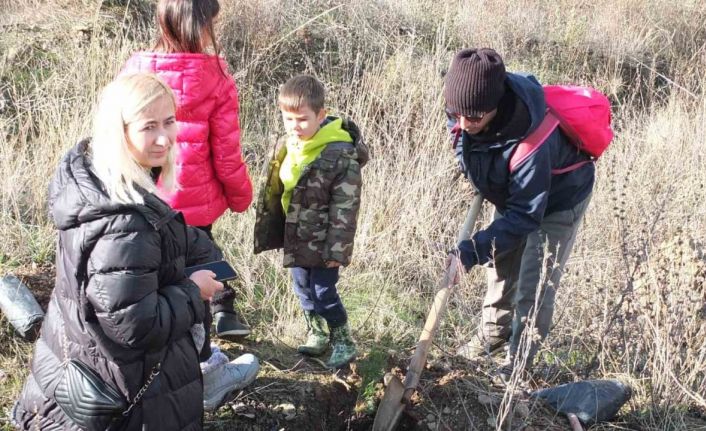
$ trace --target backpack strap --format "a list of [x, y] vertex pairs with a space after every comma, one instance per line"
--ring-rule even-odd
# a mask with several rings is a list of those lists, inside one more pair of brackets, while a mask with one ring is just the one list
[[452, 127], [451, 131], [452, 139], [452, 148], [455, 150], [458, 144], [462, 131], [458, 123], [458, 122]]
[[552, 170], [552, 175], [558, 175], [570, 172], [575, 170], [585, 165], [586, 164], [591, 163], [595, 160], [592, 159], [590, 160], [586, 160], [579, 162], [576, 163], [563, 168], [553, 169]]
[[551, 112], [548, 109], [544, 118], [538, 127], [521, 141], [517, 146], [509, 161], [509, 170], [511, 174], [530, 157], [538, 151], [541, 146], [559, 125], [559, 119]]

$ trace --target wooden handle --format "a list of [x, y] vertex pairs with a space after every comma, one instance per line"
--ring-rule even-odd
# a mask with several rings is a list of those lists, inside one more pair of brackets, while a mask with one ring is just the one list
[[[425, 323], [424, 328], [419, 338], [415, 351], [406, 374], [404, 383], [405, 391], [402, 402], [408, 402], [413, 394], [419, 382], [421, 373], [425, 363], [432, 339], [438, 328], [446, 310], [448, 301], [454, 281], [461, 264], [457, 257], [452, 255], [450, 263], [444, 273]], [[475, 195], [463, 226], [459, 234], [459, 240], [468, 239], [481, 209], [483, 200], [481, 195]]]
[[404, 380], [405, 393], [403, 399], [405, 402], [409, 400], [419, 382], [422, 369], [423, 369], [429, 349], [431, 345], [431, 341], [443, 317], [451, 291], [451, 284], [456, 275], [458, 264], [458, 260], [453, 256], [451, 263], [445, 272], [440, 288], [435, 296], [433, 304], [430, 310], [425, 323], [424, 328], [417, 343], [414, 355], [411, 360]]
[[572, 428], [572, 431], [584, 431], [584, 430], [576, 414], [572, 413], [567, 413], [567, 417]]
[[483, 198], [478, 192], [473, 198], [472, 202], [463, 225], [459, 232], [457, 239], [457, 242], [460, 242], [464, 240], [470, 239], [472, 231], [482, 206]]

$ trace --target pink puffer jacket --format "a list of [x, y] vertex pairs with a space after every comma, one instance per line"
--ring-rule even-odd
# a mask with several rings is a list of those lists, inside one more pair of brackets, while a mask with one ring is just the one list
[[246, 166], [241, 157], [238, 95], [234, 80], [228, 75], [226, 62], [216, 56], [207, 54], [138, 52], [128, 60], [121, 73], [149, 72], [157, 74], [173, 89], [178, 105], [176, 116], [179, 123], [177, 159], [177, 179], [180, 189], [166, 199], [171, 206], [184, 214], [187, 224], [197, 226], [211, 225], [228, 208], [236, 212], [244, 212], [252, 201], [252, 187]]

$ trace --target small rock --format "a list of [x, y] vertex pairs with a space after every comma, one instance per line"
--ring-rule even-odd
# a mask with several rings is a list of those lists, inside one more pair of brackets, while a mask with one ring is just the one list
[[529, 416], [530, 412], [530, 411], [529, 407], [527, 403], [519, 403], [515, 406], [514, 411], [515, 413], [522, 418], [525, 418]]
[[0, 382], [4, 382], [7, 378], [7, 374], [2, 370], [0, 368]]
[[432, 422], [433, 423], [428, 423], [427, 426], [429, 430], [436, 430], [437, 428], [437, 424]]
[[7, 52], [6, 55], [6, 60], [9, 62], [13, 62], [20, 52], [20, 50], [16, 47], [10, 47]]
[[237, 414], [247, 410], [247, 406], [243, 403], [239, 403], [231, 405], [232, 410]]
[[282, 412], [285, 420], [289, 421], [295, 418], [296, 416], [296, 407], [291, 403], [285, 403], [277, 405], [274, 409], [274, 410]]
[[91, 30], [91, 26], [87, 24], [83, 23], [76, 23], [75, 25], [74, 23], [73, 30], [76, 31], [89, 31]]
[[492, 397], [487, 394], [482, 393], [478, 395], [478, 402], [484, 405], [490, 405], [494, 404], [494, 401]]
[[428, 422], [435, 422], [436, 419], [434, 415], [432, 414], [428, 414], [426, 418]]
[[496, 426], [496, 422], [497, 422], [495, 417], [488, 417], [487, 420], [488, 425], [495, 429]]
[[443, 413], [447, 415], [451, 413], [451, 409], [449, 407], [445, 407], [443, 410]]
[[252, 412], [248, 412], [248, 407], [245, 403], [240, 402], [236, 404], [231, 404], [231, 408], [236, 415], [250, 419], [255, 419], [256, 415]]

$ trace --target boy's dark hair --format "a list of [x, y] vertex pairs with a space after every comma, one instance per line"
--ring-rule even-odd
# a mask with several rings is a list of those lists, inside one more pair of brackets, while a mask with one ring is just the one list
[[323, 109], [325, 104], [325, 89], [322, 83], [315, 77], [311, 75], [303, 74], [292, 77], [281, 86], [279, 91], [278, 102], [280, 109], [294, 111], [298, 110], [304, 106], [308, 106], [312, 110], [317, 113]]
[[219, 55], [219, 48], [216, 39], [213, 24], [214, 19], [220, 11], [218, 0], [160, 0], [157, 9], [157, 18], [159, 29], [159, 38], [154, 49], [170, 53], [178, 52], [201, 53], [207, 48], [203, 43], [202, 37], [204, 31], [210, 37], [215, 53]]

